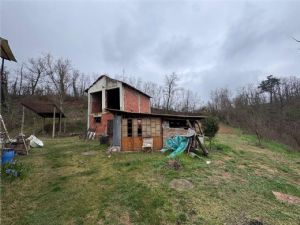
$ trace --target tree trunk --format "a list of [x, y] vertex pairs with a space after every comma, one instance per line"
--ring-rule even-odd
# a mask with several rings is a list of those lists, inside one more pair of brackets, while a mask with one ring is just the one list
[[56, 108], [54, 105], [53, 114], [53, 124], [52, 137], [53, 139], [55, 136], [55, 120], [56, 112]]

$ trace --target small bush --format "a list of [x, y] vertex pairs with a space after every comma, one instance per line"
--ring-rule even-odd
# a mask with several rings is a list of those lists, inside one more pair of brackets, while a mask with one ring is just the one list
[[13, 180], [17, 178], [21, 178], [22, 179], [26, 177], [29, 171], [29, 167], [22, 163], [18, 161], [14, 161], [13, 163], [7, 163], [3, 165], [2, 164], [1, 170], [1, 174], [2, 178], [10, 180]]
[[204, 128], [204, 134], [209, 138], [210, 146], [210, 150], [211, 148], [211, 142], [212, 140], [215, 136], [219, 129], [219, 121], [217, 117], [214, 117], [210, 116], [205, 119], [203, 124]]

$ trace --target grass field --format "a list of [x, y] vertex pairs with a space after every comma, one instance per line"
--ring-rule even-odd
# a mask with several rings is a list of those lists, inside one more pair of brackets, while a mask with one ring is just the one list
[[[241, 134], [231, 130], [219, 133], [214, 145], [215, 150], [211, 151], [209, 158], [193, 159], [183, 154], [179, 159], [183, 167], [177, 171], [166, 166], [165, 155], [158, 153], [123, 153], [114, 155], [109, 159], [105, 152], [105, 146], [100, 146], [96, 143], [82, 141], [77, 138], [46, 139], [44, 149], [33, 149], [29, 156], [16, 158], [29, 169], [28, 175], [21, 179], [14, 179], [2, 178], [1, 187], [1, 224], [56, 225], [63, 224], [125, 224], [141, 224], [241, 224], [252, 219], [260, 220], [265, 224], [300, 224], [300, 206], [277, 201], [271, 191], [276, 191], [300, 197], [300, 154], [288, 151], [285, 146], [272, 142], [264, 142], [264, 148], [256, 146], [254, 137]], [[193, 183], [193, 189], [179, 191], [170, 187], [170, 181], [179, 178], [185, 179]], [[84, 152], [95, 153], [95, 155], [83, 155]], [[206, 164], [206, 160], [210, 160], [211, 164]]]

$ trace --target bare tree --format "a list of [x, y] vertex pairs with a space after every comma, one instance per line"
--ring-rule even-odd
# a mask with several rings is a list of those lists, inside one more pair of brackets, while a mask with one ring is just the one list
[[172, 109], [172, 105], [174, 100], [175, 95], [178, 90], [178, 86], [177, 81], [178, 83], [179, 78], [175, 73], [171, 73], [173, 74], [167, 75], [165, 77], [165, 81], [164, 94], [165, 100], [164, 107], [167, 111]]
[[85, 75], [86, 74], [81, 73], [79, 81], [79, 92], [80, 96], [84, 96], [85, 92], [85, 91], [90, 84], [91, 83], [90, 81], [90, 77]]
[[17, 88], [18, 90], [17, 84], [18, 86], [18, 77], [16, 77], [15, 80], [12, 85], [11, 90], [11, 94], [14, 96], [16, 96], [18, 92]]
[[151, 98], [151, 103], [152, 107], [159, 108], [163, 107], [162, 106], [163, 101], [162, 100], [163, 90], [164, 92], [163, 87], [155, 83], [148, 81], [143, 84], [143, 86], [142, 90], [153, 98]]
[[7, 109], [8, 91], [8, 76], [10, 73], [10, 71], [5, 68], [7, 67], [4, 67], [3, 70], [1, 80], [1, 94], [0, 98], [1, 102], [0, 112], [3, 106], [4, 109]]
[[[16, 80], [18, 80], [18, 87], [16, 86], [17, 95], [21, 96], [23, 91], [23, 82], [25, 70], [26, 68], [25, 69], [25, 64], [23, 63], [22, 62], [21, 66], [18, 67], [15, 71], [16, 76], [17, 76]], [[20, 79], [18, 78], [19, 76], [20, 78]]]
[[230, 118], [230, 113], [232, 105], [231, 99], [231, 95], [230, 91], [226, 88], [221, 88], [216, 90], [211, 93], [211, 100], [208, 104], [208, 108], [211, 114], [212, 113], [214, 115], [218, 115], [219, 116], [221, 120], [226, 120], [224, 121], [229, 122]]
[[300, 42], [300, 40], [296, 39], [297, 38], [292, 37], [296, 42]]
[[79, 92], [77, 83], [79, 76], [80, 78], [80, 74], [79, 70], [73, 70], [72, 73], [72, 88], [74, 97], [78, 98], [77, 97], [79, 96]]
[[[30, 91], [30, 95], [34, 95], [36, 90], [37, 86], [42, 78], [46, 75], [46, 71], [45, 58], [43, 57], [39, 57], [37, 58], [33, 58], [29, 59], [27, 64], [25, 66], [27, 70], [27, 72], [24, 77], [26, 79], [28, 87]], [[22, 76], [23, 74], [23, 69], [22, 71]]]
[[[65, 98], [67, 91], [71, 84], [72, 79], [71, 78], [71, 69], [72, 71], [71, 65], [69, 60], [61, 58], [57, 60], [54, 60], [52, 56], [49, 53], [46, 57], [47, 67], [47, 74], [53, 85], [57, 93], [59, 101], [60, 110], [63, 112], [63, 106]], [[59, 132], [61, 132], [61, 127], [62, 115], [60, 115], [60, 121]]]
[[195, 93], [189, 90], [183, 89], [182, 88], [180, 95], [182, 96], [177, 98], [179, 101], [179, 103], [178, 103], [180, 107], [178, 109], [183, 112], [193, 112], [198, 108], [200, 108], [200, 98], [197, 93]]

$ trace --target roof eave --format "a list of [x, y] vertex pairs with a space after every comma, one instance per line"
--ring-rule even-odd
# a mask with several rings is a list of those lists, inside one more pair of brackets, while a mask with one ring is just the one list
[[204, 119], [208, 117], [203, 115], [195, 116], [183, 115], [165, 114], [149, 113], [145, 113], [131, 112], [119, 110], [114, 109], [106, 108], [107, 111], [117, 113], [124, 114], [128, 114], [144, 116], [148, 116], [163, 117], [173, 118], [190, 119]]

